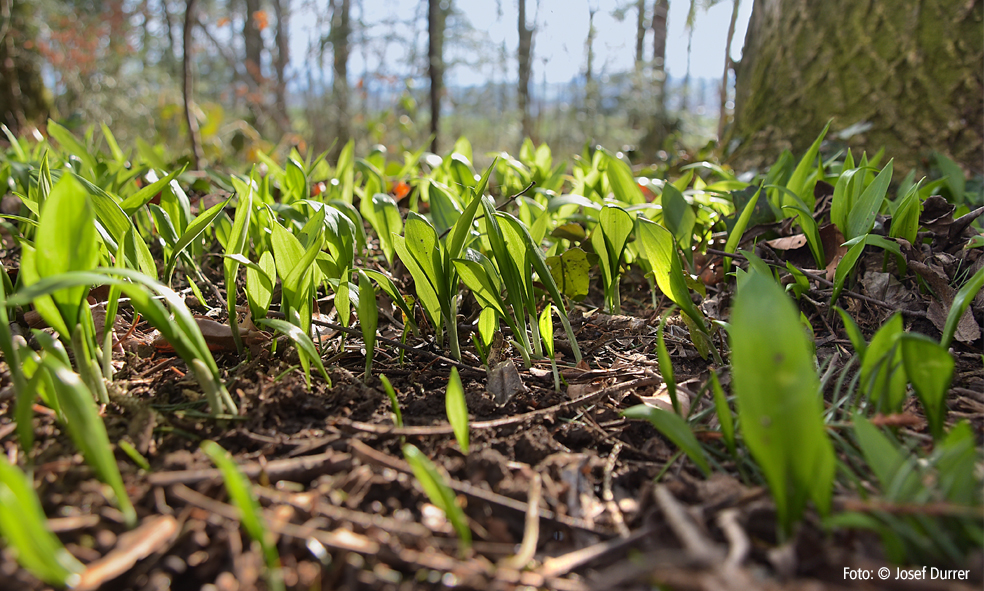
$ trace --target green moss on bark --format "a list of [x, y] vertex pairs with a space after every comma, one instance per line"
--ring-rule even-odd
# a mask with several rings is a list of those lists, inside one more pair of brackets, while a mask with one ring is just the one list
[[735, 119], [722, 142], [736, 167], [752, 167], [770, 164], [784, 147], [803, 152], [831, 117], [834, 132], [865, 120], [873, 125], [870, 130], [847, 140], [853, 148], [873, 152], [883, 146], [894, 155], [899, 172], [922, 167], [932, 150], [942, 150], [972, 172], [981, 172], [984, 161], [984, 4], [981, 0], [913, 0], [905, 3], [888, 0], [756, 0], [737, 79]]

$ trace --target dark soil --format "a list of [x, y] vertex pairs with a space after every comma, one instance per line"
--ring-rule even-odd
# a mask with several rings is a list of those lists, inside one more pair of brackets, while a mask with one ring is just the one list
[[[150, 328], [140, 322], [124, 341], [112, 401], [104, 414], [112, 442], [127, 439], [149, 459], [151, 471], [140, 470], [121, 449], [116, 453], [127, 487], [142, 521], [137, 531], [128, 533], [104, 490], [45, 408], [35, 413], [35, 482], [52, 527], [74, 555], [87, 564], [117, 564], [117, 570], [102, 577], [104, 590], [266, 590], [262, 553], [243, 530], [218, 474], [198, 445], [211, 438], [230, 451], [251, 479], [276, 540], [288, 589], [402, 589], [458, 587], [472, 589], [838, 589], [859, 585], [844, 578], [844, 568], [897, 568], [884, 560], [877, 536], [860, 532], [829, 533], [809, 514], [792, 543], [777, 547], [775, 514], [767, 489], [742, 480], [723, 452], [718, 472], [708, 480], [648, 423], [623, 419], [619, 411], [659, 396], [662, 385], [655, 352], [658, 311], [651, 308], [647, 283], [631, 273], [623, 283], [626, 316], [614, 317], [593, 311], [602, 298], [595, 292], [572, 313], [587, 368], [574, 368], [569, 352], [561, 361], [565, 392], [554, 392], [549, 364], [519, 371], [527, 389], [500, 407], [485, 390], [485, 371], [470, 351], [460, 366], [472, 422], [472, 450], [463, 455], [446, 421], [444, 394], [451, 366], [424, 337], [400, 364], [396, 347], [380, 343], [370, 380], [363, 380], [364, 359], [359, 338], [335, 332], [328, 341], [331, 387], [315, 374], [309, 391], [291, 346], [259, 347], [251, 358], [221, 351], [215, 355], [241, 413], [233, 420], [210, 420], [204, 398], [181, 359], [151, 347]], [[461, 552], [452, 527], [418, 487], [400, 450], [404, 441], [414, 444], [445, 470], [467, 513], [475, 541], [471, 551]], [[953, 345], [957, 366], [949, 400], [950, 420], [969, 419], [979, 434], [984, 426], [984, 372], [979, 341]], [[728, 374], [699, 357], [682, 322], [672, 320], [666, 334], [678, 384], [697, 414], [713, 407], [705, 390], [711, 371], [718, 371], [728, 392]], [[841, 326], [821, 304], [830, 288], [816, 283], [800, 304], [813, 323], [820, 362], [844, 368], [853, 352]], [[899, 305], [884, 292], [864, 299], [854, 295], [868, 284], [864, 278], [842, 301], [869, 336]], [[910, 274], [902, 285], [907, 329], [940, 336], [926, 312], [932, 301]], [[24, 465], [14, 431], [10, 388], [0, 399], [0, 442], [8, 458]], [[43, 589], [5, 550], [0, 561], [0, 590]], [[731, 287], [710, 285], [703, 306], [713, 317], [726, 318]], [[378, 374], [386, 374], [396, 389], [407, 427], [398, 430]], [[525, 533], [537, 535], [536, 553], [527, 566], [508, 560], [518, 552]], [[980, 588], [982, 559], [979, 552], [967, 559], [973, 581], [945, 588]], [[926, 432], [917, 404], [911, 406], [909, 433]], [[400, 332], [381, 316], [380, 335], [397, 340]], [[898, 580], [864, 582], [863, 588], [899, 589]], [[713, 418], [698, 435], [710, 442], [719, 435]], [[936, 589], [940, 583], [915, 581], [905, 589]], [[118, 331], [126, 334], [133, 317], [123, 316]], [[864, 267], [881, 271], [881, 253]]]

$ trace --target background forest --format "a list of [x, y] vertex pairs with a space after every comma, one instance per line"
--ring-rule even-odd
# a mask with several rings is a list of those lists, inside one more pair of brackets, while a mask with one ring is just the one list
[[[739, 17], [739, 3], [681, 2], [674, 8], [676, 37], [689, 43], [668, 48], [684, 66], [668, 81], [665, 66], [670, 5], [667, 1], [575, 2], [576, 14], [565, 14], [556, 2], [487, 3], [360, 1], [300, 2], [296, 0], [190, 1], [3, 2], [9, 16], [2, 52], [15, 58], [7, 67], [0, 104], [4, 122], [15, 131], [48, 115], [74, 129], [84, 121], [105, 121], [125, 143], [138, 136], [152, 144], [159, 140], [172, 145], [187, 134], [182, 95], [186, 56], [191, 107], [206, 158], [213, 160], [255, 148], [268, 150], [280, 141], [322, 149], [355, 136], [360, 150], [379, 142], [394, 150], [436, 137], [434, 146], [447, 145], [466, 130], [479, 151], [517, 149], [524, 136], [551, 143], [556, 149], [577, 150], [588, 140], [618, 147], [643, 145], [653, 153], [676, 142], [696, 148], [715, 135], [718, 115], [734, 106], [719, 91], [724, 54], [721, 33]], [[690, 58], [696, 23], [712, 8], [719, 30], [712, 44], [697, 37], [700, 78], [690, 76]], [[559, 28], [571, 22], [580, 39]], [[746, 6], [740, 26], [747, 21], [750, 6]]]
[[981, 346], [984, 322], [984, 0], [624, 0], [427, 0], [0, 0], [0, 455], [0, 589], [484, 589], [897, 589], [904, 579], [910, 589], [977, 589], [984, 580], [984, 372]]

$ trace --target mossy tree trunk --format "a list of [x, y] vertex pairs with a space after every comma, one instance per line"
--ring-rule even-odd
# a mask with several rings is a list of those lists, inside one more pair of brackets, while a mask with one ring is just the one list
[[859, 123], [869, 123], [871, 128], [846, 140], [856, 152], [865, 149], [871, 154], [883, 145], [894, 158], [896, 171], [924, 167], [932, 150], [942, 151], [972, 172], [980, 172], [984, 163], [984, 31], [983, 0], [911, 0], [904, 2], [888, 0], [755, 0], [741, 62], [737, 72], [735, 120], [721, 143], [737, 169], [770, 164], [784, 147], [800, 153], [808, 147], [830, 117], [834, 133]]

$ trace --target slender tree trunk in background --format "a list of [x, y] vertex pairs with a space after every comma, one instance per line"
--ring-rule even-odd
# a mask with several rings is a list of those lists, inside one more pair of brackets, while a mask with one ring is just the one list
[[594, 52], [593, 45], [598, 31], [594, 25], [594, 18], [598, 8], [589, 7], [589, 25], [587, 37], [585, 42], [586, 58], [585, 83], [585, 96], [586, 128], [588, 139], [592, 140], [595, 133], [595, 126], [596, 104], [597, 100], [596, 93], [597, 85], [594, 80], [593, 73]]
[[174, 15], [169, 11], [167, 1], [162, 1], [161, 7], [167, 32], [168, 42], [162, 60], [166, 65], [168, 72], [176, 72], [176, 66], [177, 62], [175, 50], [177, 43], [176, 35], [175, 31], [177, 27]]
[[634, 68], [632, 81], [633, 99], [628, 115], [628, 121], [630, 128], [637, 129], [642, 118], [640, 108], [643, 103], [642, 96], [643, 92], [644, 48], [645, 36], [648, 29], [646, 0], [637, 0], [636, 11], [637, 15], [636, 26], [636, 42], [634, 60]]
[[729, 73], [732, 64], [731, 57], [731, 49], [736, 26], [737, 17], [740, 5], [740, 0], [734, 0], [732, 14], [727, 35], [724, 68], [720, 91], [720, 112], [717, 137], [719, 141], [724, 135], [725, 126], [728, 122], [727, 106]]
[[430, 128], [432, 136], [430, 151], [436, 153], [439, 149], [440, 118], [444, 71], [443, 50], [446, 11], [441, 8], [441, 0], [428, 0], [428, 34], [429, 38], [428, 53], [428, 71], [430, 83], [430, 101], [431, 115]]
[[665, 88], [666, 84], [665, 61], [669, 4], [668, 0], [655, 0], [653, 11], [652, 28], [654, 32], [653, 77], [656, 87], [656, 113], [663, 113], [665, 109]]
[[858, 155], [863, 148], [871, 154], [883, 146], [894, 159], [897, 178], [914, 168], [924, 167], [931, 150], [940, 150], [972, 172], [981, 172], [984, 161], [984, 70], [984, 3], [979, 0], [924, 0], [909, 2], [882, 0], [755, 0], [737, 78], [735, 120], [721, 145], [731, 150], [730, 161], [738, 168], [762, 166], [772, 162], [784, 147], [802, 154], [831, 117], [833, 132], [866, 121], [871, 128], [846, 140]]
[[197, 120], [192, 112], [193, 94], [193, 74], [192, 70], [193, 42], [192, 36], [197, 0], [187, 0], [183, 32], [183, 70], [182, 74], [183, 90], [183, 98], [185, 115], [193, 161], [196, 170], [201, 170], [203, 161], [203, 154], [199, 138], [199, 130]]
[[341, 150], [348, 141], [350, 136], [348, 108], [349, 92], [347, 78], [347, 65], [349, 54], [350, 16], [351, 0], [331, 0], [332, 20], [329, 38], [333, 48], [333, 73], [332, 94], [336, 120], [335, 130], [336, 142], [332, 150], [333, 159], [336, 159]]
[[261, 0], [245, 0], [246, 12], [243, 33], [245, 52], [245, 65], [247, 72], [247, 78], [251, 93], [247, 98], [247, 103], [252, 114], [253, 124], [258, 125], [262, 120], [262, 100], [260, 92], [263, 85], [263, 79], [261, 66], [262, 62], [263, 42], [261, 31], [261, 25], [258, 16]]
[[522, 132], [523, 138], [532, 137], [533, 133], [530, 111], [530, 95], [529, 84], [531, 75], [533, 34], [535, 27], [528, 27], [526, 16], [526, 0], [518, 0], [519, 15], [518, 20], [518, 32], [519, 36], [518, 53], [518, 75], [519, 79], [518, 96], [518, 104], [522, 117]]
[[275, 102], [275, 111], [278, 122], [278, 126], [281, 134], [287, 134], [291, 129], [290, 119], [287, 107], [286, 90], [287, 83], [286, 76], [286, 70], [289, 63], [289, 38], [288, 27], [290, 15], [290, 0], [273, 0], [273, 5], [276, 18], [276, 36], [277, 58], [275, 64], [276, 77]]

